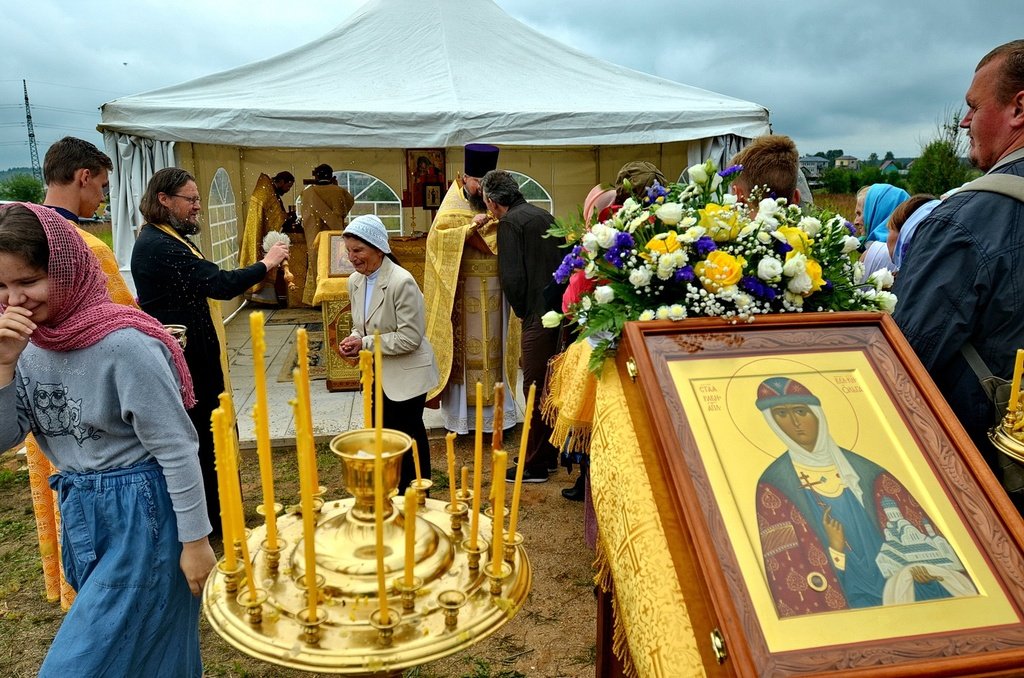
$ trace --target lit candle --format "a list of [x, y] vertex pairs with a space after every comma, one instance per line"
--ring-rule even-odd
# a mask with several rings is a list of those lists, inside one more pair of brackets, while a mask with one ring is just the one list
[[1016, 411], [1018, 403], [1022, 377], [1022, 373], [1024, 373], [1024, 349], [1018, 349], [1016, 356], [1011, 392], [1011, 396], [1008, 409], [1012, 413]]
[[417, 483], [422, 480], [420, 461], [418, 457], [418, 450], [417, 443], [415, 439], [410, 442], [412, 443], [411, 452], [413, 457], [415, 476]]
[[361, 377], [363, 402], [364, 428], [373, 428], [372, 409], [373, 359], [372, 351], [362, 350], [359, 353]]
[[446, 433], [446, 442], [447, 464], [450, 488], [450, 502], [454, 510], [457, 500], [457, 478], [455, 474], [454, 440], [457, 435], [453, 432]]
[[418, 491], [413, 488], [408, 488], [405, 494], [405, 560], [404, 564], [405, 586], [411, 588], [413, 584], [415, 559], [415, 532], [416, 512], [418, 504]]
[[308, 354], [308, 336], [305, 327], [300, 327], [296, 332], [297, 356], [300, 375], [300, 381], [296, 383], [297, 393], [301, 390], [300, 405], [300, 413], [304, 419], [305, 429], [309, 437], [311, 461], [310, 470], [310, 480], [314, 496], [319, 492], [318, 472], [315, 453], [315, 444], [313, 440], [313, 429], [311, 413], [311, 405]]
[[482, 383], [476, 382], [476, 423], [474, 453], [473, 482], [473, 503], [470, 524], [470, 549], [476, 549], [478, 536], [481, 493], [482, 442], [483, 434], [482, 413], [483, 407], [482, 390]]
[[494, 450], [492, 464], [493, 472], [492, 485], [493, 483], [494, 508], [492, 567], [493, 573], [497, 575], [501, 572], [503, 559], [504, 533], [505, 470], [507, 463], [507, 453], [502, 450]]
[[269, 436], [269, 429], [265, 366], [265, 357], [266, 345], [264, 333], [264, 315], [262, 311], [255, 311], [249, 315], [253, 352], [253, 369], [256, 399], [253, 408], [253, 414], [261, 479], [267, 539], [267, 547], [272, 550], [277, 549], [277, 531], [271, 450]]
[[492, 440], [492, 449], [496, 450], [503, 449], [503, 412], [504, 386], [502, 382], [497, 382], [494, 387], [493, 417]]
[[230, 516], [231, 502], [229, 497], [227, 484], [228, 472], [227, 458], [228, 450], [224, 433], [224, 409], [217, 407], [212, 413], [211, 417], [214, 440], [215, 461], [217, 473], [221, 520], [224, 549], [225, 569], [233, 572], [237, 564], [233, 544], [233, 521]]
[[[308, 620], [317, 619], [317, 599], [315, 543], [315, 521], [312, 486], [308, 455], [304, 450], [309, 432], [305, 430], [305, 422], [301, 414], [300, 402], [296, 399], [291, 401], [296, 431], [296, 440], [303, 529], [305, 571], [305, 580], [307, 592]], [[299, 370], [295, 369], [293, 373], [293, 379], [299, 379]]]
[[509, 534], [511, 539], [515, 538], [525, 462], [525, 458], [536, 392], [536, 383], [532, 383], [528, 395], [518, 457], [509, 523]]
[[[387, 624], [389, 620], [387, 593], [384, 565], [383, 520], [384, 504], [383, 469], [383, 455], [381, 427], [378, 425], [375, 449], [374, 478], [374, 503], [376, 543], [375, 547], [380, 617], [381, 622]], [[379, 358], [379, 344], [375, 335], [375, 355], [378, 359], [377, 364], [378, 390], [379, 388], [380, 365]], [[380, 421], [379, 400], [378, 398], [378, 424]]]

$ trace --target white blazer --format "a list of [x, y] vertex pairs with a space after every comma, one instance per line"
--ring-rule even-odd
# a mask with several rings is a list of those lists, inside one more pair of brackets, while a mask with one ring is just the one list
[[360, 336], [364, 350], [373, 350], [373, 333], [379, 331], [383, 359], [382, 374], [382, 390], [388, 398], [394, 401], [403, 401], [430, 391], [440, 380], [433, 349], [425, 335], [425, 313], [424, 298], [413, 276], [406, 270], [385, 257], [380, 268], [372, 292], [368, 312], [364, 319], [366, 277], [356, 271], [349, 275], [348, 284], [353, 328], [352, 336]]

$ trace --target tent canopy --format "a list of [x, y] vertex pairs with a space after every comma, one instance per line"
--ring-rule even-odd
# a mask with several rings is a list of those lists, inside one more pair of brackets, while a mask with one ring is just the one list
[[768, 112], [762, 106], [674, 82], [605, 62], [558, 43], [510, 17], [491, 0], [370, 0], [347, 21], [319, 39], [278, 56], [166, 88], [118, 99], [102, 105], [100, 130], [160, 140], [253, 147], [323, 147], [382, 148], [449, 147], [480, 140], [507, 145], [607, 145], [669, 143], [731, 134], [749, 138], [768, 132]]

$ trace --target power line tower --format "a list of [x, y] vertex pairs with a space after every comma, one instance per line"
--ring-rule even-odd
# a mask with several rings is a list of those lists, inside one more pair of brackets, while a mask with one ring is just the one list
[[36, 138], [33, 125], [27, 88], [27, 82], [23, 79], [24, 98], [26, 119], [31, 158], [31, 163], [33, 175], [41, 184], [43, 181], [37, 146]]

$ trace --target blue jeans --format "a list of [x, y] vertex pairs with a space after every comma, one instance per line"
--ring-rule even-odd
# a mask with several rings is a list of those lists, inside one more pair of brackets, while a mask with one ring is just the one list
[[78, 595], [54, 639], [38, 675], [45, 677], [64, 678], [71, 676], [136, 676], [201, 677], [198, 625], [200, 600], [192, 595], [179, 565], [181, 552], [174, 512], [161, 468], [154, 459], [130, 467], [90, 473], [62, 472], [49, 478], [51, 487], [57, 492], [62, 520], [61, 529], [62, 561], [67, 581]]

